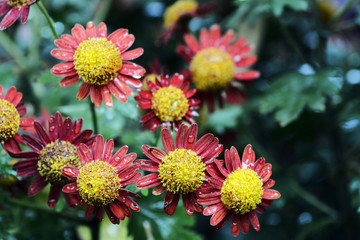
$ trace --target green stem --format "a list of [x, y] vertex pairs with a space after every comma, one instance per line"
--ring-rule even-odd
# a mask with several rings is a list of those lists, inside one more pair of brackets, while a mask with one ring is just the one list
[[95, 106], [91, 101], [89, 98], [89, 100], [90, 108], [92, 117], [93, 125], [93, 131], [94, 129], [93, 133], [95, 134], [98, 134], [98, 126], [97, 117], [96, 113]]
[[99, 0], [97, 4], [96, 4], [97, 6], [93, 19], [94, 22], [97, 23], [102, 22], [105, 18], [106, 17], [108, 12], [110, 9], [112, 2], [112, 0]]
[[307, 63], [312, 66], [312, 67], [315, 71], [318, 67], [310, 60], [308, 60], [299, 47], [298, 43], [297, 42], [285, 25], [282, 23], [281, 19], [277, 18], [276, 18], [278, 22], [280, 29], [290, 44], [294, 49], [296, 53], [301, 59], [303, 61], [306, 63]]
[[15, 199], [11, 198], [6, 198], [5, 201], [12, 205], [15, 205], [19, 207], [30, 209], [59, 217], [66, 219], [88, 224], [88, 221], [84, 219], [68, 213], [56, 212], [55, 210], [36, 205], [36, 204]]
[[336, 218], [339, 216], [338, 215], [337, 211], [318, 199], [312, 194], [301, 187], [297, 182], [293, 181], [290, 183], [290, 187], [298, 194], [298, 196], [302, 198], [310, 204], [319, 210], [328, 215], [332, 218]]
[[53, 21], [49, 15], [46, 9], [42, 3], [41, 1], [37, 1], [36, 3], [38, 6], [41, 12], [42, 12], [46, 19], [50, 27], [55, 38], [58, 39], [60, 38], [56, 31], [55, 25]]

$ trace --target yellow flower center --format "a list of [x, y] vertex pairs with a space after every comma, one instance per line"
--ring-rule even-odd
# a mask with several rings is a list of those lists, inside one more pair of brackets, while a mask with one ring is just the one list
[[259, 175], [254, 171], [250, 169], [238, 169], [230, 174], [226, 179], [221, 189], [221, 199], [224, 204], [228, 209], [233, 210], [238, 214], [244, 214], [253, 210], [261, 203], [263, 191], [263, 184], [261, 180]]
[[167, 8], [164, 14], [164, 27], [167, 28], [173, 26], [180, 17], [185, 14], [193, 11], [197, 9], [198, 5], [198, 3], [192, 0], [184, 0], [182, 1], [178, 1], [172, 5]]
[[122, 65], [121, 53], [117, 46], [110, 41], [105, 38], [95, 37], [84, 41], [80, 43], [75, 52], [73, 57], [74, 59], [74, 66], [77, 71], [78, 75], [82, 77], [83, 81], [90, 84], [100, 85], [104, 85], [113, 80], [119, 70], [121, 69]]
[[155, 114], [160, 120], [164, 122], [168, 121], [172, 122], [181, 120], [186, 114], [189, 108], [188, 100], [182, 90], [172, 86], [164, 87], [153, 93], [151, 110], [152, 109]]
[[194, 57], [190, 64], [190, 70], [192, 74], [192, 80], [198, 90], [203, 91], [214, 91], [225, 88], [229, 85], [235, 74], [235, 66], [233, 60], [230, 55], [226, 52], [214, 47], [209, 47], [211, 48], [204, 49], [198, 52]]
[[78, 156], [76, 147], [72, 144], [66, 141], [61, 141], [57, 140], [48, 144], [41, 150], [39, 157], [38, 166], [38, 170], [41, 176], [45, 177], [45, 180], [53, 184], [57, 184], [62, 185], [66, 184], [70, 182], [70, 180], [62, 175], [61, 170], [62, 168], [67, 166], [72, 167], [80, 167], [80, 161]]
[[8, 0], [8, 3], [10, 6], [19, 8], [27, 4], [27, 0]]
[[81, 168], [77, 180], [78, 191], [81, 197], [88, 203], [94, 206], [103, 206], [107, 205], [112, 202], [118, 197], [121, 186], [121, 182], [116, 170], [113, 166], [108, 163], [103, 161], [98, 160], [96, 161], [92, 161]]
[[13, 137], [18, 131], [20, 124], [20, 116], [16, 108], [13, 104], [6, 100], [2, 99], [0, 99], [0, 142], [4, 142]]
[[166, 187], [168, 191], [175, 193], [183, 194], [187, 194], [193, 192], [201, 186], [203, 182], [205, 176], [205, 172], [206, 166], [201, 159], [194, 151], [185, 149], [176, 149], [164, 158], [161, 164], [159, 164], [159, 177], [162, 182], [164, 187]]

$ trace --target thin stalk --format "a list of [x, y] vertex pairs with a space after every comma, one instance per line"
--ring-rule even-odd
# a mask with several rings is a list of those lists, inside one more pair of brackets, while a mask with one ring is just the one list
[[315, 71], [318, 67], [310, 60], [308, 60], [299, 47], [298, 43], [297, 42], [293, 36], [287, 28], [282, 22], [281, 19], [277, 18], [276, 19], [279, 25], [280, 29], [290, 44], [294, 49], [296, 53], [300, 58], [303, 62], [307, 63], [312, 66], [312, 67]]
[[336, 14], [336, 15], [331, 19], [330, 24], [332, 24], [338, 21], [355, 3], [358, 0], [348, 0], [343, 6]]
[[96, 5], [97, 7], [94, 14], [93, 21], [96, 23], [102, 22], [104, 20], [108, 13], [112, 4], [112, 0], [98, 0], [98, 3]]
[[96, 112], [94, 102], [93, 104], [89, 98], [89, 100], [90, 108], [92, 117], [93, 125], [93, 131], [94, 129], [93, 133], [95, 134], [98, 134], [98, 125]]
[[36, 3], [40, 10], [42, 12], [46, 19], [48, 23], [55, 38], [58, 39], [60, 38], [57, 32], [56, 31], [55, 25], [52, 19], [48, 13], [46, 9], [42, 3], [41, 1], [37, 1]]
[[338, 217], [338, 215], [337, 211], [318, 199], [314, 195], [302, 188], [299, 184], [294, 181], [292, 182], [291, 183], [291, 189], [293, 189], [298, 195], [298, 196], [302, 198], [311, 205], [313, 206], [322, 212], [328, 215], [332, 218], [334, 218]]

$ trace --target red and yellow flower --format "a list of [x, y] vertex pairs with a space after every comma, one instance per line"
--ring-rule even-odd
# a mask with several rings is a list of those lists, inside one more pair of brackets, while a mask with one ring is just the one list
[[249, 231], [250, 222], [256, 231], [260, 231], [260, 225], [256, 213], [265, 213], [265, 207], [271, 206], [273, 199], [280, 198], [280, 194], [277, 190], [270, 189], [275, 183], [274, 179], [270, 179], [272, 173], [271, 168], [271, 164], [265, 163], [265, 159], [262, 157], [255, 161], [255, 154], [251, 145], [247, 145], [243, 153], [242, 162], [237, 151], [233, 146], [230, 150], [225, 150], [225, 160], [226, 170], [221, 162], [216, 159], [213, 164], [206, 169], [209, 176], [209, 183], [204, 185], [200, 190], [198, 203], [202, 205], [207, 205], [203, 212], [204, 215], [208, 216], [212, 215], [210, 224], [218, 230], [222, 228], [228, 220], [232, 217], [231, 224], [231, 231], [233, 236], [237, 236], [241, 231], [245, 233]]
[[75, 182], [67, 184], [63, 188], [63, 192], [69, 194], [72, 205], [82, 205], [87, 204], [86, 211], [86, 217], [90, 218], [92, 214], [96, 214], [99, 221], [103, 220], [103, 208], [104, 208], [111, 222], [117, 224], [126, 217], [132, 217], [130, 210], [140, 211], [139, 205], [131, 198], [138, 198], [140, 197], [136, 194], [123, 188], [134, 183], [142, 176], [138, 171], [139, 169], [137, 165], [131, 164], [136, 158], [136, 154], [132, 153], [126, 154], [128, 150], [128, 146], [122, 146], [113, 156], [114, 142], [112, 139], [105, 142], [103, 136], [97, 136], [95, 141], [90, 148], [84, 144], [80, 144], [78, 151], [81, 163], [81, 167], [66, 167], [62, 169], [62, 174]]
[[11, 26], [18, 18], [20, 15], [20, 19], [21, 23], [25, 23], [27, 21], [29, 13], [30, 7], [32, 4], [36, 3], [36, 0], [4, 0], [0, 1], [0, 16], [2, 16], [6, 14], [0, 23], [0, 30], [3, 30]]
[[259, 72], [254, 70], [241, 70], [254, 64], [257, 60], [257, 56], [248, 56], [253, 47], [246, 44], [246, 38], [240, 38], [233, 45], [232, 43], [235, 38], [235, 33], [229, 29], [222, 37], [219, 25], [213, 25], [208, 32], [204, 27], [200, 33], [200, 38], [199, 43], [191, 34], [185, 34], [184, 38], [186, 45], [180, 45], [177, 49], [177, 53], [181, 55], [190, 65], [188, 70], [190, 79], [194, 84], [197, 90], [197, 96], [200, 100], [204, 100], [208, 103], [210, 111], [214, 111], [214, 99], [218, 98], [222, 106], [223, 96], [228, 101], [232, 103], [240, 103], [245, 99], [245, 95], [243, 91], [233, 79], [243, 82], [247, 82], [259, 77]]
[[141, 178], [137, 183], [137, 188], [144, 189], [155, 187], [151, 192], [155, 195], [159, 195], [165, 192], [164, 205], [165, 212], [169, 215], [174, 214], [181, 195], [185, 207], [186, 213], [191, 216], [195, 210], [197, 212], [202, 212], [202, 208], [197, 202], [199, 189], [203, 184], [205, 180], [205, 171], [208, 165], [213, 162], [216, 157], [220, 154], [223, 148], [218, 139], [209, 133], [203, 136], [197, 141], [198, 125], [194, 124], [189, 127], [182, 123], [176, 135], [175, 145], [169, 129], [165, 128], [161, 130], [161, 136], [162, 142], [167, 154], [162, 150], [156, 147], [151, 147], [143, 144], [142, 149], [144, 153], [151, 160], [141, 159], [136, 161], [140, 168], [153, 173]]
[[77, 100], [83, 100], [89, 96], [96, 107], [100, 107], [103, 100], [107, 107], [112, 108], [113, 105], [112, 94], [121, 102], [127, 102], [127, 95], [132, 95], [133, 91], [129, 86], [136, 88], [142, 87], [140, 79], [145, 73], [145, 69], [138, 65], [129, 61], [137, 58], [143, 54], [143, 49], [139, 48], [129, 51], [127, 51], [135, 41], [134, 35], [128, 33], [128, 30], [122, 28], [117, 30], [108, 36], [106, 25], [102, 23], [96, 28], [93, 22], [89, 22], [85, 30], [81, 24], [76, 24], [72, 31], [72, 36], [67, 34], [62, 35], [61, 39], [55, 40], [55, 44], [58, 48], [51, 51], [52, 56], [66, 62], [55, 65], [50, 71], [57, 76], [65, 76], [60, 82], [61, 87], [66, 87], [75, 84], [81, 79], [83, 80], [77, 95]]
[[167, 76], [160, 75], [160, 78], [153, 83], [151, 79], [147, 79], [147, 84], [149, 87], [149, 92], [143, 89], [139, 90], [139, 95], [134, 98], [139, 102], [138, 108], [152, 110], [144, 116], [141, 121], [145, 126], [149, 126], [152, 131], [156, 129], [160, 124], [163, 127], [173, 127], [177, 130], [183, 120], [189, 123], [196, 123], [192, 116], [198, 116], [198, 114], [195, 110], [199, 108], [200, 100], [191, 97], [196, 93], [196, 90], [192, 90], [188, 91], [189, 84], [183, 84], [184, 80], [183, 76], [175, 73], [171, 79]]
[[18, 131], [19, 129], [27, 131], [31, 131], [33, 128], [33, 123], [34, 119], [30, 118], [22, 118], [22, 116], [26, 114], [26, 109], [23, 102], [20, 102], [22, 98], [22, 93], [18, 92], [15, 87], [11, 87], [4, 96], [4, 93], [2, 85], [0, 85], [0, 142], [3, 146], [5, 150], [14, 152], [21, 151], [20, 147], [18, 143], [23, 143], [22, 139]]
[[12, 157], [19, 158], [26, 158], [26, 160], [19, 161], [14, 164], [13, 168], [17, 173], [17, 177], [25, 177], [38, 175], [28, 189], [28, 195], [33, 196], [37, 194], [45, 188], [50, 182], [51, 186], [48, 198], [48, 205], [53, 208], [59, 199], [62, 187], [71, 181], [67, 178], [62, 176], [61, 169], [66, 166], [80, 167], [80, 162], [77, 150], [80, 143], [91, 145], [94, 140], [94, 136], [91, 136], [92, 130], [89, 129], [81, 131], [82, 125], [82, 119], [78, 119], [74, 122], [69, 118], [63, 119], [61, 114], [58, 111], [55, 116], [51, 116], [49, 120], [49, 131], [47, 132], [43, 126], [35, 120], [34, 125], [37, 135], [37, 137], [29, 135], [22, 135], [25, 145], [31, 148], [33, 151], [9, 152]]

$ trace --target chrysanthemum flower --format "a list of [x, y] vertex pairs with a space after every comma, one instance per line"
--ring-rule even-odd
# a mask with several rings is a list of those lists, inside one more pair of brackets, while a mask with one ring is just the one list
[[204, 27], [200, 33], [200, 41], [198, 42], [192, 35], [188, 34], [184, 35], [184, 39], [187, 46], [181, 45], [177, 48], [177, 52], [190, 64], [189, 69], [189, 75], [197, 90], [197, 97], [209, 103], [210, 112], [214, 110], [214, 99], [218, 98], [222, 106], [223, 94], [226, 100], [233, 103], [241, 103], [244, 99], [245, 95], [242, 89], [237, 86], [233, 79], [240, 81], [250, 81], [260, 76], [259, 72], [252, 70], [240, 70], [254, 64], [257, 60], [257, 56], [247, 56], [252, 49], [252, 46], [246, 44], [246, 38], [240, 38], [233, 45], [232, 43], [235, 38], [234, 32], [229, 30], [222, 37], [219, 25], [213, 25], [208, 32]]
[[33, 128], [33, 123], [34, 119], [30, 118], [22, 118], [22, 116], [26, 114], [26, 109], [23, 102], [20, 102], [22, 98], [22, 93], [18, 92], [15, 87], [11, 87], [4, 96], [4, 93], [2, 85], [0, 85], [0, 142], [3, 146], [5, 150], [10, 151], [16, 152], [21, 150], [18, 143], [23, 143], [20, 135], [18, 132], [19, 129], [27, 131], [31, 131]]
[[25, 145], [31, 148], [34, 151], [8, 152], [12, 157], [19, 158], [27, 158], [14, 164], [13, 168], [17, 173], [17, 177], [25, 177], [37, 175], [34, 181], [30, 186], [28, 190], [28, 195], [33, 196], [37, 194], [45, 188], [50, 182], [51, 186], [48, 198], [48, 205], [53, 208], [59, 199], [62, 187], [71, 181], [62, 175], [61, 169], [66, 166], [80, 167], [80, 162], [79, 157], [77, 152], [77, 148], [81, 142], [90, 145], [94, 140], [94, 136], [90, 137], [93, 130], [85, 130], [81, 131], [82, 125], [82, 118], [72, 122], [70, 118], [63, 120], [61, 115], [58, 111], [55, 116], [51, 116], [49, 122], [49, 132], [39, 123], [35, 120], [34, 125], [37, 135], [37, 137], [29, 135], [22, 135]]
[[87, 204], [86, 211], [86, 217], [89, 219], [94, 212], [97, 216], [98, 220], [102, 222], [103, 216], [103, 208], [104, 208], [111, 222], [117, 224], [126, 217], [132, 217], [130, 210], [139, 211], [139, 206], [132, 198], [138, 198], [140, 197], [136, 194], [123, 188], [134, 183], [142, 176], [138, 171], [139, 169], [137, 165], [131, 164], [136, 158], [136, 154], [132, 153], [126, 154], [128, 150], [128, 146], [122, 146], [113, 156], [114, 143], [112, 139], [105, 142], [103, 136], [97, 136], [91, 148], [82, 143], [78, 149], [79, 156], [82, 166], [80, 168], [74, 167], [66, 167], [62, 169], [63, 175], [76, 182], [67, 184], [63, 188], [63, 192], [69, 194], [72, 201], [78, 205]]
[[168, 41], [174, 31], [179, 30], [184, 33], [184, 29], [188, 29], [186, 27], [182, 29], [181, 22], [182, 20], [199, 16], [207, 14], [215, 8], [215, 4], [199, 4], [194, 0], [179, 0], [172, 4], [171, 6], [167, 7], [163, 17], [165, 22], [163, 23], [165, 31], [161, 34], [159, 40], [164, 43]]
[[144, 153], [150, 160], [141, 159], [136, 161], [140, 168], [147, 171], [155, 172], [144, 177], [137, 182], [137, 188], [144, 189], [155, 187], [151, 192], [155, 195], [159, 195], [166, 191], [164, 201], [164, 210], [169, 215], [174, 214], [181, 195], [185, 207], [186, 213], [191, 216], [195, 210], [197, 212], [202, 212], [202, 208], [197, 202], [197, 194], [205, 179], [205, 171], [208, 165], [213, 162], [216, 157], [222, 152], [223, 146], [219, 144], [219, 140], [211, 134], [207, 134], [203, 136], [197, 141], [198, 125], [194, 124], [189, 127], [182, 123], [176, 135], [175, 146], [169, 129], [165, 128], [161, 131], [162, 142], [167, 154], [159, 148], [143, 145], [142, 149]]
[[77, 95], [77, 100], [82, 100], [86, 98], [90, 95], [92, 101], [96, 107], [100, 107], [103, 101], [107, 107], [112, 108], [113, 102], [111, 94], [115, 96], [120, 102], [127, 102], [127, 95], [132, 95], [133, 91], [129, 86], [137, 88], [141, 87], [141, 81], [139, 80], [145, 73], [145, 69], [138, 65], [129, 61], [137, 58], [143, 54], [143, 49], [139, 48], [129, 51], [127, 51], [135, 41], [134, 35], [128, 33], [128, 29], [118, 29], [107, 37], [107, 30], [106, 25], [102, 23], [96, 28], [93, 22], [89, 22], [84, 30], [82, 25], [76, 24], [72, 31], [73, 36], [66, 34], [62, 35], [61, 39], [55, 40], [55, 44], [58, 48], [51, 51], [52, 57], [67, 61], [56, 65], [50, 71], [57, 76], [65, 76], [60, 82], [61, 87], [66, 87], [74, 84], [81, 79], [83, 80]]
[[169, 76], [162, 76], [154, 83], [149, 79], [147, 79], [147, 84], [151, 91], [142, 90], [144, 89], [139, 90], [139, 95], [134, 98], [139, 102], [139, 108], [152, 110], [144, 116], [141, 121], [145, 126], [149, 126], [152, 131], [156, 129], [160, 125], [167, 127], [172, 126], [177, 130], [183, 120], [189, 123], [194, 123], [195, 121], [191, 116], [198, 116], [198, 113], [193, 110], [198, 109], [200, 101], [191, 97], [195, 94], [196, 90], [192, 90], [188, 91], [189, 84], [183, 84], [184, 78], [181, 74], [174, 74], [170, 81]]
[[37, 0], [3, 0], [1, 1], [0, 2], [0, 16], [2, 16], [6, 13], [5, 17], [4, 17], [0, 23], [0, 30], [3, 30], [11, 26], [18, 18], [20, 16], [21, 23], [25, 23], [27, 21], [29, 13], [30, 7], [30, 5], [34, 4]]
[[232, 235], [237, 236], [240, 231], [247, 233], [249, 230], [249, 220], [256, 231], [260, 231], [260, 225], [256, 213], [265, 213], [265, 207], [271, 206], [272, 200], [280, 197], [279, 191], [268, 189], [276, 184], [274, 180], [270, 179], [272, 173], [271, 168], [271, 164], [265, 163], [265, 159], [262, 157], [255, 161], [255, 154], [251, 145], [247, 145], [242, 156], [242, 162], [240, 159], [237, 150], [233, 147], [229, 150], [225, 150], [225, 164], [227, 169], [217, 160], [210, 166], [207, 169], [208, 174], [210, 175], [209, 184], [203, 186], [200, 190], [198, 203], [202, 205], [209, 205], [204, 209], [203, 214], [207, 216], [212, 215], [210, 224], [218, 230], [224, 226], [228, 219], [232, 217], [231, 226]]

